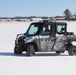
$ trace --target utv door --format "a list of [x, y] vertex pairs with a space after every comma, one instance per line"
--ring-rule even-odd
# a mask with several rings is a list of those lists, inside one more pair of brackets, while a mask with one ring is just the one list
[[41, 51], [45, 52], [45, 51], [49, 52], [47, 51], [52, 51], [52, 49], [54, 45], [55, 39], [55, 35], [54, 37], [55, 34], [52, 35], [53, 31], [53, 24], [45, 24], [42, 29], [40, 36], [39, 35], [40, 41], [40, 45]]
[[66, 46], [67, 40], [66, 42], [67, 39], [65, 33], [66, 35], [66, 23], [56, 23], [56, 40], [53, 50], [58, 51], [65, 51], [66, 50]]

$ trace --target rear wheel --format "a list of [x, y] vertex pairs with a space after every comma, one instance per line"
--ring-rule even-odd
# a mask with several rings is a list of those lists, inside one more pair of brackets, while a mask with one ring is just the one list
[[66, 51], [56, 51], [57, 54], [64, 53]]
[[26, 53], [27, 56], [34, 56], [35, 54], [35, 49], [34, 45], [28, 45]]
[[76, 55], [76, 46], [71, 46], [68, 50], [68, 54], [71, 55]]
[[22, 51], [20, 50], [16, 47], [14, 49], [14, 54], [22, 54]]

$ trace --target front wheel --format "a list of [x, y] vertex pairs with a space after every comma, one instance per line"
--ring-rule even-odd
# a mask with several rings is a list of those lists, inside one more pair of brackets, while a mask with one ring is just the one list
[[76, 55], [76, 46], [71, 46], [68, 51], [68, 54], [71, 55]]
[[26, 52], [26, 55], [29, 56], [34, 56], [35, 54], [35, 49], [34, 45], [28, 45]]
[[14, 49], [14, 54], [22, 54], [22, 51], [20, 50], [16, 47]]

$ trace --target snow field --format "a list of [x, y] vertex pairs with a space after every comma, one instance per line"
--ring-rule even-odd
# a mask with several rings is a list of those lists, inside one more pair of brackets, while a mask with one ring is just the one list
[[[15, 39], [17, 34], [24, 33], [27, 29], [30, 23], [31, 22], [10, 22], [12, 23], [8, 22], [0, 22], [0, 75], [76, 75], [76, 56], [68, 56], [68, 54], [66, 51], [64, 54], [58, 55], [53, 52], [51, 53], [48, 52], [44, 53], [36, 53], [36, 56], [32, 57], [26, 57], [26, 54], [24, 53], [21, 55], [14, 55], [13, 51], [14, 47]], [[74, 31], [76, 35], [76, 22], [67, 22], [68, 24], [68, 31]]]

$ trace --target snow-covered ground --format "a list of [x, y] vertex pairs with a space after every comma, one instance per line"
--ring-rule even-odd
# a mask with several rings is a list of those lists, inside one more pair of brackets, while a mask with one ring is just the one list
[[[36, 53], [36, 56], [32, 57], [26, 57], [26, 54], [24, 53], [21, 55], [14, 55], [14, 53], [13, 52], [16, 35], [20, 33], [24, 33], [27, 29], [30, 23], [31, 22], [0, 22], [0, 75], [76, 75], [76, 56], [68, 56], [68, 54], [66, 51], [64, 54], [58, 55], [53, 52], [51, 53], [48, 52], [44, 53]], [[74, 31], [75, 35], [76, 33], [76, 22], [67, 22], [68, 24], [68, 31]]]

